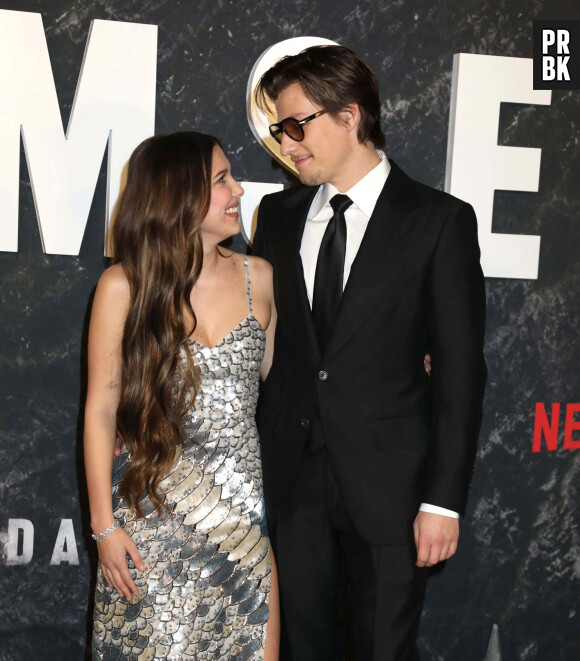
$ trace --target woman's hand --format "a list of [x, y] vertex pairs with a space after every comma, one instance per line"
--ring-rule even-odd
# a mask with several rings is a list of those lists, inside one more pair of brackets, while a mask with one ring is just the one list
[[146, 568], [136, 545], [128, 534], [121, 528], [116, 528], [110, 535], [97, 542], [100, 566], [104, 577], [109, 587], [114, 588], [118, 593], [120, 597], [125, 597], [126, 601], [131, 601], [133, 594], [138, 596], [138, 590], [130, 574], [126, 557], [128, 553], [138, 571], [145, 571]]

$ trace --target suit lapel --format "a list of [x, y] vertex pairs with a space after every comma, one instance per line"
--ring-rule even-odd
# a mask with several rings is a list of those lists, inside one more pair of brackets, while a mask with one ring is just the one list
[[389, 293], [404, 260], [405, 251], [401, 249], [402, 238], [412, 229], [411, 224], [405, 222], [409, 208], [412, 204], [411, 189], [411, 180], [391, 161], [392, 169], [375, 206], [360, 247], [351, 269], [331, 336], [324, 352], [324, 358], [328, 359], [339, 350], [375, 310], [381, 299]]
[[280, 272], [284, 274], [284, 280], [281, 284], [285, 295], [280, 297], [284, 302], [284, 309], [279, 311], [294, 327], [298, 341], [302, 340], [303, 344], [310, 352], [318, 363], [320, 359], [320, 349], [307, 294], [300, 251], [301, 243], [305, 224], [310, 207], [318, 189], [318, 187], [301, 189], [297, 194], [284, 202], [285, 217], [281, 220], [280, 225], [284, 228], [283, 249], [279, 266]]

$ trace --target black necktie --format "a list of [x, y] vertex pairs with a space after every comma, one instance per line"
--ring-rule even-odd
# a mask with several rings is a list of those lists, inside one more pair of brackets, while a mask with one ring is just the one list
[[327, 226], [321, 243], [316, 266], [312, 309], [314, 321], [322, 348], [329, 337], [340, 303], [343, 290], [343, 279], [347, 231], [344, 213], [353, 201], [343, 193], [335, 196], [329, 201], [334, 213]]

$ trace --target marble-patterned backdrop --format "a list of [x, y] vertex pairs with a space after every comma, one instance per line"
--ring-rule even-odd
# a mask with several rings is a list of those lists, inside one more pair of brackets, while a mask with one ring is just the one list
[[[531, 454], [535, 402], [579, 402], [580, 301], [580, 92], [554, 92], [551, 106], [503, 105], [498, 143], [543, 149], [539, 193], [497, 192], [495, 198], [494, 231], [542, 235], [538, 280], [488, 279], [487, 353], [489, 380], [478, 460], [458, 554], [431, 577], [420, 633], [421, 657], [427, 661], [483, 661], [494, 623], [500, 635], [490, 646], [487, 660], [566, 661], [580, 658], [580, 535], [578, 482], [580, 451], [562, 449], [562, 425], [558, 451]], [[229, 0], [0, 0], [0, 8], [42, 13], [63, 120], [67, 126], [91, 19], [149, 23], [159, 25], [156, 133], [195, 128], [221, 136], [238, 177], [250, 181], [287, 182], [287, 175], [269, 158], [254, 138], [245, 116], [245, 88], [254, 61], [269, 45], [290, 37], [310, 35], [329, 38], [357, 50], [378, 74], [383, 98], [383, 120], [390, 154], [413, 178], [443, 188], [453, 53], [461, 52], [522, 57], [532, 57], [532, 19], [580, 18], [580, 7], [572, 0], [490, 0], [482, 3], [469, 0], [294, 0], [256, 0], [252, 3]], [[0, 430], [0, 541], [6, 543], [8, 519], [29, 519], [34, 525], [34, 554], [28, 565], [8, 566], [4, 543], [0, 543], [0, 661], [84, 659], [96, 552], [91, 542], [82, 464], [82, 406], [85, 388], [87, 315], [94, 286], [102, 270], [105, 175], [104, 162], [79, 257], [43, 255], [25, 159], [21, 153], [19, 253], [0, 253]], [[49, 564], [61, 519], [72, 519], [80, 564]]]

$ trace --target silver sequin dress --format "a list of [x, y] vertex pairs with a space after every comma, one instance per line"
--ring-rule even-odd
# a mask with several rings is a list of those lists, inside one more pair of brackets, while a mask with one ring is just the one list
[[113, 471], [113, 505], [115, 518], [136, 543], [148, 569], [138, 573], [129, 559], [129, 568], [140, 593], [129, 604], [108, 587], [99, 569], [94, 612], [93, 659], [184, 660], [229, 659], [239, 661], [263, 659], [270, 585], [271, 557], [265, 519], [260, 456], [255, 417], [259, 380], [258, 370], [264, 354], [265, 332], [253, 314], [248, 260], [244, 257], [250, 313], [212, 349], [192, 340], [192, 352], [201, 371], [202, 380], [196, 401], [185, 420], [186, 442], [170, 474], [161, 482], [160, 491], [173, 514], [158, 515], [148, 498], [142, 508], [146, 518], [137, 518], [118, 495], [118, 487], [129, 460], [127, 452], [115, 459]]

